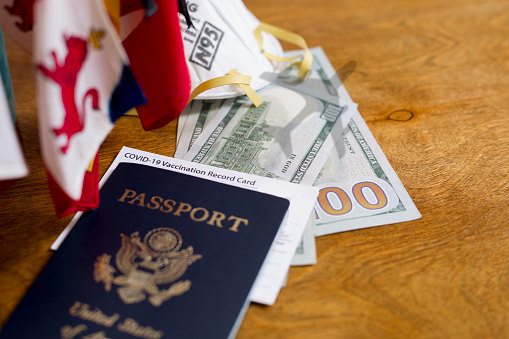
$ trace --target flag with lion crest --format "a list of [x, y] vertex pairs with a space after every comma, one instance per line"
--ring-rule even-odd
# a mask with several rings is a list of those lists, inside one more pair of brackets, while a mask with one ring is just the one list
[[[81, 201], [86, 173], [98, 173], [92, 165], [101, 144], [114, 126], [114, 122], [128, 110], [145, 102], [144, 96], [129, 68], [129, 62], [117, 32], [110, 19], [103, 0], [46, 0], [34, 2], [34, 36], [33, 61], [35, 66], [39, 116], [39, 126], [42, 155], [50, 178], [54, 180], [62, 194], [52, 194], [53, 199], [66, 196], [75, 201]], [[59, 210], [59, 201], [54, 201], [59, 215], [68, 214], [65, 210]]]

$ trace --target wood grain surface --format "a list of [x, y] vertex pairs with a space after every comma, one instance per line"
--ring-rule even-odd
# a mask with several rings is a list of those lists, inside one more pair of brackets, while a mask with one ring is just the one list
[[[509, 338], [509, 2], [489, 0], [400, 0], [244, 0], [247, 6], [260, 20], [303, 35], [309, 46], [322, 46], [387, 157], [423, 216], [415, 221], [317, 237], [318, 265], [290, 268], [287, 286], [283, 288], [274, 307], [251, 305], [238, 334], [241, 338]], [[49, 247], [70, 220], [56, 218], [48, 191], [38, 138], [35, 94], [30, 56], [6, 39], [18, 113], [17, 129], [31, 174], [18, 182], [0, 197], [0, 325], [4, 323], [51, 256]], [[136, 117], [122, 117], [100, 149], [101, 175], [123, 145], [171, 156], [175, 149], [176, 121], [157, 131], [145, 132]]]

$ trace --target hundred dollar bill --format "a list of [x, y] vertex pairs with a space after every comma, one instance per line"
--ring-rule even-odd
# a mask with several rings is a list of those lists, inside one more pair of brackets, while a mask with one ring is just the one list
[[[274, 84], [261, 89], [258, 93], [264, 102], [257, 108], [244, 96], [238, 97], [232, 100], [229, 105], [223, 105], [216, 115], [196, 140], [183, 159], [190, 161], [262, 176], [278, 178], [295, 183], [313, 183], [326, 160], [335, 140], [340, 137], [350, 117], [355, 104], [321, 93], [310, 94], [297, 91]], [[324, 144], [328, 136], [333, 140], [333, 144]], [[308, 170], [315, 163], [315, 172]]]
[[[355, 109], [351, 120], [342, 138], [336, 143], [335, 150], [331, 152], [313, 185], [320, 189], [319, 197], [315, 209], [317, 218], [315, 235], [319, 236], [339, 232], [412, 220], [422, 217], [419, 212], [358, 111]], [[320, 48], [313, 48], [313, 54], [317, 62], [313, 64], [315, 73], [321, 76], [323, 88], [335, 88], [339, 97], [351, 100], [349, 95], [326, 56]]]

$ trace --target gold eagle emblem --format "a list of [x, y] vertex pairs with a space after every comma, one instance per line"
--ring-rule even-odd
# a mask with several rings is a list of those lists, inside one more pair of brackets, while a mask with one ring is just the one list
[[[191, 280], [176, 281], [186, 272], [189, 265], [202, 258], [201, 254], [195, 254], [192, 245], [181, 251], [182, 237], [176, 230], [166, 227], [160, 227], [147, 232], [142, 242], [138, 232], [134, 232], [129, 237], [121, 233], [121, 249], [116, 253], [115, 260], [116, 265], [122, 275], [114, 276], [116, 269], [110, 264], [111, 255], [105, 253], [98, 257], [94, 265], [94, 281], [103, 282], [106, 291], [110, 292], [113, 284], [118, 285], [117, 292], [121, 300], [127, 304], [139, 303], [147, 298], [150, 303], [157, 307], [172, 297], [181, 295], [189, 290], [191, 286]], [[160, 290], [159, 285], [171, 284], [168, 288]]]

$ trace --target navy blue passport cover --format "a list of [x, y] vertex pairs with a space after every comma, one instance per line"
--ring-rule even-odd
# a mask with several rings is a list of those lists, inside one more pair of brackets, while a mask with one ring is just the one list
[[281, 224], [289, 205], [288, 200], [179, 173], [131, 163], [120, 163], [101, 189], [101, 202], [98, 209], [83, 215], [27, 293], [0, 333], [1, 338], [227, 338], [247, 300], [250, 291]]

